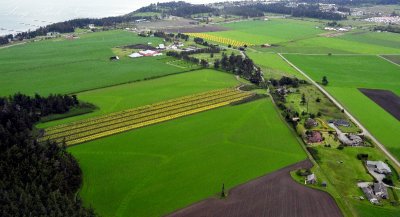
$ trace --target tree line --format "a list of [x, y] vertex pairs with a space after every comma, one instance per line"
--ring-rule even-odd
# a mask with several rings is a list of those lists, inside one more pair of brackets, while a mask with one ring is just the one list
[[89, 24], [93, 24], [96, 26], [100, 26], [104, 27], [109, 26], [113, 26], [121, 23], [132, 22], [139, 19], [152, 19], [152, 16], [114, 16], [116, 17], [96, 18], [83, 18], [70, 20], [56, 23], [45, 26], [32, 31], [27, 31], [19, 33], [15, 35], [10, 34], [10, 35], [0, 37], [0, 45], [8, 44], [10, 40], [19, 40], [30, 39], [34, 38], [38, 36], [44, 36], [50, 32], [69, 33], [74, 32], [76, 28], [86, 28]]
[[398, 25], [388, 25], [386, 26], [378, 26], [374, 27], [374, 29], [372, 30], [377, 31], [384, 31], [396, 33], [400, 33], [400, 26]]
[[143, 7], [137, 10], [137, 12], [154, 12], [161, 13], [164, 15], [162, 16], [170, 15], [182, 17], [186, 17], [188, 18], [195, 14], [208, 13], [216, 13], [217, 9], [212, 8], [203, 4], [192, 4], [182, 1], [176, 1], [178, 2], [173, 1], [173, 2], [158, 3], [150, 4], [149, 6]]
[[45, 97], [36, 94], [33, 98], [19, 93], [9, 97], [0, 97], [0, 216], [6, 217], [27, 216], [95, 216], [94, 210], [84, 207], [77, 193], [82, 183], [82, 172], [77, 162], [72, 155], [67, 152], [65, 145], [59, 145], [50, 141], [43, 143], [38, 143], [39, 133], [34, 128], [34, 124], [42, 117], [47, 115], [64, 113], [79, 103], [77, 96], [59, 95], [52, 95]]

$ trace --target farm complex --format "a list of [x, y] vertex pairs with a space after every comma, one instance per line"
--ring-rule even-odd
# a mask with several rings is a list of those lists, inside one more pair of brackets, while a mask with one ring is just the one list
[[[7, 38], [8, 45], [0, 48], [0, 136], [13, 135], [10, 139], [0, 139], [0, 145], [7, 144], [3, 154], [13, 160], [2, 165], [11, 165], [22, 176], [36, 184], [47, 177], [49, 184], [24, 189], [20, 186], [5, 194], [7, 199], [29, 204], [30, 199], [23, 199], [24, 191], [48, 191], [49, 205], [58, 200], [76, 207], [63, 212], [58, 208], [43, 214], [45, 208], [32, 211], [33, 216], [61, 216], [75, 209], [83, 216], [127, 217], [132, 216], [264, 216], [400, 217], [400, 36], [395, 23], [380, 23], [382, 18], [366, 12], [371, 8], [363, 5], [360, 9], [351, 5], [319, 4], [308, 7], [308, 3], [288, 4], [246, 1], [234, 3], [215, 3], [197, 6], [181, 2], [152, 4], [122, 17], [90, 20], [91, 24], [83, 25], [86, 19], [75, 21], [72, 33], [53, 31], [29, 37], [22, 34]], [[303, 10], [318, 10], [319, 17], [313, 17], [313, 13], [298, 14], [297, 7]], [[24, 209], [10, 205], [0, 216]], [[396, 9], [397, 5], [386, 5], [382, 13]], [[17, 153], [20, 148], [25, 155], [38, 151], [38, 155], [27, 157]], [[34, 179], [38, 170], [43, 172], [43, 178]], [[32, 165], [48, 169], [24, 169]], [[399, 16], [394, 12], [390, 17], [389, 21]], [[43, 158], [37, 165], [30, 161]], [[289, 7], [292, 13], [285, 14]]]

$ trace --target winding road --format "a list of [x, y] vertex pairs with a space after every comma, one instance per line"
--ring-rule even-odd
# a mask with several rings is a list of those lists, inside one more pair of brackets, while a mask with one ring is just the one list
[[278, 53], [279, 56], [296, 70], [304, 76], [313, 84], [325, 95], [338, 107], [342, 110], [343, 110], [346, 115], [355, 123], [357, 124], [359, 128], [363, 131], [363, 135], [364, 135], [370, 138], [385, 154], [387, 156], [395, 163], [397, 167], [400, 167], [400, 162], [386, 149], [384, 145], [377, 140], [358, 120], [341, 105], [335, 98], [316, 82], [304, 72], [288, 60], [280, 53]]

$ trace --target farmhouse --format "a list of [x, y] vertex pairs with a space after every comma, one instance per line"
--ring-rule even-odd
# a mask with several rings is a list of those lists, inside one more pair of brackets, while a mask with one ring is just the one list
[[305, 183], [308, 184], [315, 184], [317, 182], [316, 175], [313, 173], [309, 175], [306, 177], [306, 179]]
[[311, 118], [308, 118], [305, 123], [305, 126], [308, 128], [310, 128], [318, 126], [318, 122]]
[[366, 165], [368, 168], [372, 168], [375, 172], [382, 174], [391, 174], [392, 171], [391, 170], [389, 166], [385, 163], [381, 161], [368, 161], [367, 160]]
[[310, 143], [319, 143], [323, 141], [323, 138], [321, 133], [317, 131], [312, 131], [311, 133], [307, 134], [307, 141]]
[[139, 51], [139, 55], [140, 54], [143, 56], [154, 56], [159, 53], [157, 51], [149, 50], [145, 50], [143, 51]]
[[361, 137], [357, 135], [351, 134], [347, 135], [343, 133], [339, 133], [341, 134], [338, 134], [338, 138], [344, 145], [351, 146], [359, 146], [361, 145], [363, 141]]
[[373, 191], [370, 186], [366, 186], [368, 187], [363, 187], [361, 188], [363, 192], [369, 201], [374, 204], [378, 204], [379, 202]]
[[127, 56], [130, 56], [128, 57], [135, 58], [141, 57], [144, 56], [138, 53], [133, 53]]
[[387, 187], [381, 182], [377, 183], [374, 183], [374, 189], [375, 195], [384, 199], [388, 199], [388, 194]]
[[330, 120], [327, 122], [335, 124], [337, 127], [341, 126], [345, 127], [349, 127], [351, 126], [349, 122], [349, 121], [341, 119], [336, 119], [338, 120]]

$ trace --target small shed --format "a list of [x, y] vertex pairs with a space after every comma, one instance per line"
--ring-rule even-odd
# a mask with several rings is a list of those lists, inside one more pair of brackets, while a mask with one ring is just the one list
[[113, 56], [108, 59], [111, 61], [115, 61], [119, 60], [119, 56]]
[[315, 184], [317, 182], [316, 175], [313, 173], [311, 174], [306, 177], [306, 182], [305, 180], [306, 184]]

